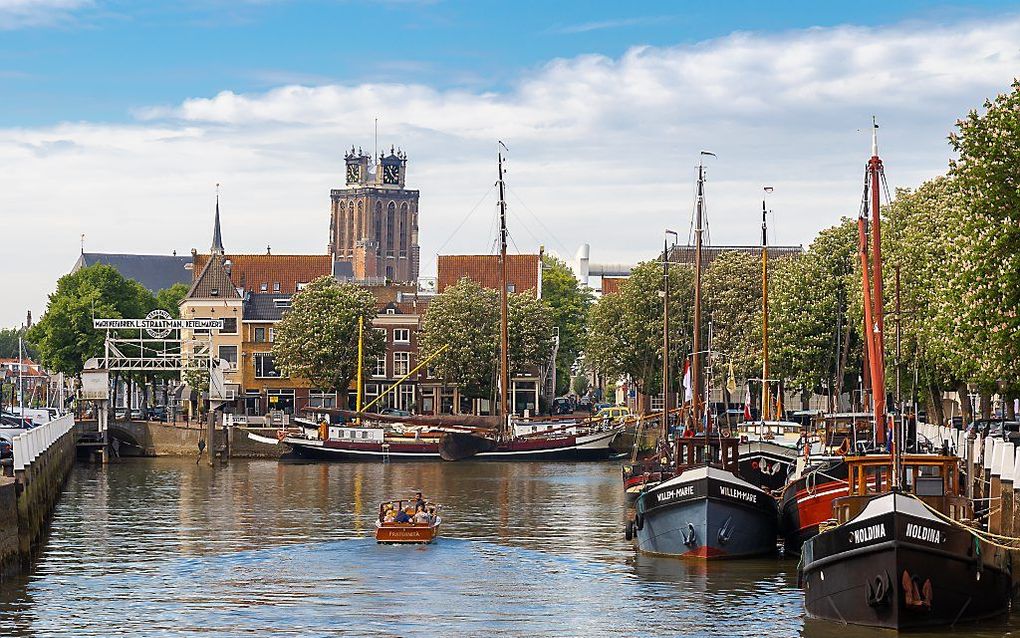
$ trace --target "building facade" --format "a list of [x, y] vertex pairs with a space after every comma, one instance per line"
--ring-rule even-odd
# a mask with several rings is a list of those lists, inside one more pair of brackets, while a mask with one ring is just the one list
[[407, 158], [405, 153], [391, 148], [389, 155], [380, 154], [375, 166], [370, 166], [371, 156], [353, 148], [345, 155], [346, 186], [331, 190], [330, 238], [328, 250], [337, 262], [350, 262], [355, 280], [368, 281], [416, 282], [419, 274], [418, 215], [419, 191], [405, 188]]

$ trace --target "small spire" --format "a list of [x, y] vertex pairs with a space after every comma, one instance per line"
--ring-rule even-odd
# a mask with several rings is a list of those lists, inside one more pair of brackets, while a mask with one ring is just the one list
[[873, 118], [872, 145], [872, 156], [877, 158], [878, 154], [877, 133], [879, 127], [877, 124], [877, 119], [874, 115]]
[[222, 242], [220, 222], [219, 201], [219, 190], [220, 184], [216, 183], [216, 196], [215, 217], [213, 237], [210, 252], [215, 255], [216, 254], [223, 255], [225, 252]]

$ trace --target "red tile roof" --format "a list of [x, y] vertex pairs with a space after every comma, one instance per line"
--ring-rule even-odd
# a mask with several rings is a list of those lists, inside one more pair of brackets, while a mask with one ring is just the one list
[[[438, 259], [437, 271], [438, 289], [440, 293], [464, 277], [468, 277], [484, 287], [498, 290], [500, 285], [500, 267], [498, 255], [440, 255]], [[508, 284], [516, 292], [534, 291], [538, 293], [540, 258], [539, 254], [527, 254], [523, 255], [507, 255]]]
[[[307, 283], [319, 277], [332, 274], [332, 260], [329, 254], [320, 255], [228, 254], [225, 258], [231, 262], [231, 279], [236, 286], [254, 292], [275, 292], [289, 294], [296, 292], [298, 283]], [[209, 254], [198, 254], [194, 256], [193, 279], [198, 277], [209, 258]], [[273, 287], [276, 283], [280, 284], [279, 291]], [[261, 285], [266, 283], [266, 290], [262, 290]]]

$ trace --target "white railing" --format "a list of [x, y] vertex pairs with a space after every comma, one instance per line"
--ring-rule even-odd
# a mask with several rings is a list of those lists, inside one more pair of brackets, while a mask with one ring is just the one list
[[74, 425], [73, 415], [68, 414], [47, 423], [40, 425], [14, 437], [12, 442], [13, 452], [13, 463], [15, 471], [22, 471], [32, 463], [56, 441], [73, 429]]

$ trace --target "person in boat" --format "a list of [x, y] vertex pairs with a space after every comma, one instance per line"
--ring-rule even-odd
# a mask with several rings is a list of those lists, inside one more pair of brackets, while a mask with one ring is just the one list
[[427, 524], [431, 523], [430, 517], [428, 513], [425, 508], [424, 504], [417, 506], [416, 512], [413, 518], [413, 522], [416, 524]]
[[392, 508], [387, 510], [385, 516], [383, 520], [384, 523], [390, 523], [395, 522], [396, 516], [396, 511]]
[[415, 492], [415, 496], [412, 503], [416, 512], [419, 507], [424, 508], [427, 502], [424, 500], [422, 492]]
[[408, 523], [412, 521], [412, 517], [407, 511], [402, 509], [403, 510], [398, 511], [395, 517], [394, 521], [398, 523]]

